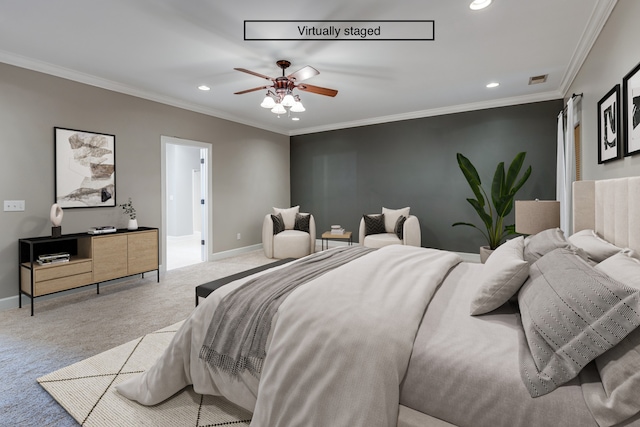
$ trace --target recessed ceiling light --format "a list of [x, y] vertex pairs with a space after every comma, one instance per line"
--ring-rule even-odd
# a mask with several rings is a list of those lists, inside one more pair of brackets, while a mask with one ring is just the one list
[[470, 9], [474, 10], [478, 10], [483, 9], [490, 5], [492, 2], [492, 0], [475, 0], [469, 5]]
[[204, 91], [209, 91], [211, 88], [208, 86], [204, 85], [200, 85], [199, 87], [198, 85], [198, 89]]
[[294, 121], [298, 121], [301, 119], [298, 117], [292, 117], [292, 120]]
[[499, 86], [499, 83], [495, 82], [494, 82], [487, 84], [486, 87], [489, 88], [494, 88]]

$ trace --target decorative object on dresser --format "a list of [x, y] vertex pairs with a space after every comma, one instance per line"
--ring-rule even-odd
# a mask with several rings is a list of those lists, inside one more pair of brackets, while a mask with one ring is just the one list
[[101, 282], [156, 270], [159, 278], [158, 232], [156, 228], [142, 227], [135, 231], [120, 230], [104, 235], [92, 235], [85, 233], [67, 234], [56, 238], [48, 237], [34, 237], [19, 240], [19, 307], [22, 308], [22, 294], [31, 298], [31, 315], [34, 315], [34, 299], [38, 297], [80, 287], [96, 284], [97, 294]]
[[115, 232], [118, 230], [113, 226], [99, 226], [97, 227], [90, 227], [88, 231], [88, 234], [103, 234]]
[[372, 248], [379, 248], [389, 245], [398, 244], [421, 247], [421, 232], [418, 218], [414, 215], [410, 215], [410, 207], [406, 207], [401, 209], [390, 209], [383, 206], [381, 214], [365, 214], [361, 219], [359, 229], [359, 241], [361, 245]]
[[115, 180], [115, 135], [106, 134], [54, 127], [55, 145], [55, 201], [63, 208], [109, 207], [116, 207]]
[[64, 214], [62, 209], [59, 205], [54, 203], [51, 208], [50, 213], [50, 219], [52, 223], [52, 237], [61, 237], [61, 222]]
[[[496, 249], [506, 237], [515, 234], [515, 225], [504, 225], [504, 219], [512, 211], [515, 195], [528, 179], [531, 173], [531, 165], [527, 168], [518, 180], [527, 152], [520, 152], [515, 157], [505, 173], [504, 161], [498, 164], [495, 171], [489, 196], [482, 186], [482, 182], [476, 169], [469, 159], [457, 152], [457, 162], [475, 197], [467, 199], [482, 221], [484, 230], [474, 224], [465, 222], [456, 222], [452, 226], [464, 225], [477, 228], [487, 240], [489, 251]], [[486, 250], [480, 254], [491, 253]]]
[[533, 235], [545, 230], [553, 228], [558, 228], [560, 225], [560, 201], [537, 200], [519, 200], [515, 201], [515, 231], [520, 234]]
[[130, 230], [136, 230], [138, 227], [137, 220], [137, 216], [135, 208], [133, 206], [131, 197], [130, 196], [127, 202], [119, 205], [123, 210], [125, 214], [129, 215], [129, 220], [127, 228]]

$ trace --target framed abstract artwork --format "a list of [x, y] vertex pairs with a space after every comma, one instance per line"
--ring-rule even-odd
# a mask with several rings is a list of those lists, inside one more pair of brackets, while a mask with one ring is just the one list
[[621, 123], [620, 104], [620, 85], [618, 84], [607, 93], [598, 103], [598, 163], [600, 164], [621, 158], [622, 149], [621, 148], [622, 142], [620, 121]]
[[640, 63], [635, 68], [626, 75], [623, 80], [623, 114], [624, 122], [623, 126], [625, 139], [624, 150], [624, 155], [627, 156], [640, 152]]
[[55, 153], [55, 202], [62, 208], [116, 207], [115, 145], [115, 135], [54, 127]]

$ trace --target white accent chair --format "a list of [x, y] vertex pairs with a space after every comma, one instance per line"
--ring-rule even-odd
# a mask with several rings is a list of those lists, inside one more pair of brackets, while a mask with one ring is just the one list
[[[410, 208], [396, 209], [398, 210], [383, 208], [381, 212], [385, 215], [384, 220], [384, 227], [386, 232], [366, 235], [366, 229], [364, 217], [361, 219], [359, 229], [359, 241], [362, 246], [373, 248], [380, 248], [387, 245], [398, 244], [421, 247], [421, 232], [418, 217], [409, 214]], [[395, 226], [397, 221], [400, 216], [404, 216], [406, 219], [403, 225], [403, 239], [400, 239], [395, 232]], [[380, 215], [378, 214], [369, 214], [372, 215]]]
[[285, 209], [274, 208], [274, 215], [280, 213], [284, 221], [284, 230], [274, 235], [274, 223], [272, 219], [272, 214], [265, 215], [263, 223], [262, 236], [263, 249], [266, 257], [279, 259], [290, 258], [300, 258], [311, 254], [315, 252], [316, 242], [316, 225], [313, 215], [305, 213], [299, 213], [302, 215], [309, 215], [309, 232], [294, 229], [296, 214], [298, 214], [299, 206]]

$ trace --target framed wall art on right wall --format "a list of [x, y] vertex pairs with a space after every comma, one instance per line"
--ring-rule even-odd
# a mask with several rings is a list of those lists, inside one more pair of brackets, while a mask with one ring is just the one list
[[625, 76], [623, 80], [623, 118], [624, 122], [623, 126], [625, 139], [624, 150], [624, 155], [627, 156], [640, 152], [640, 64], [639, 64]]
[[620, 85], [618, 84], [607, 93], [598, 103], [598, 164], [600, 164], [621, 158], [621, 146], [622, 144], [620, 120]]

